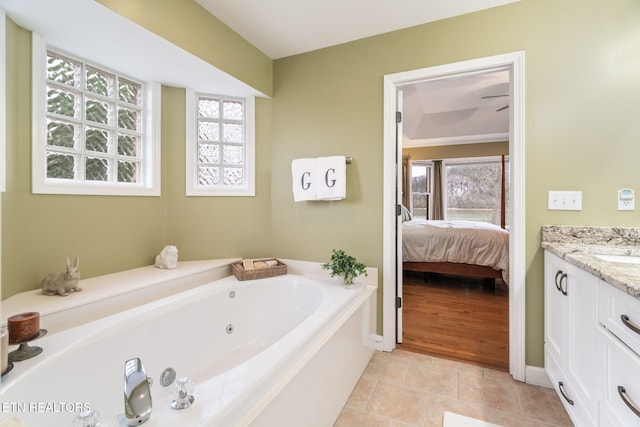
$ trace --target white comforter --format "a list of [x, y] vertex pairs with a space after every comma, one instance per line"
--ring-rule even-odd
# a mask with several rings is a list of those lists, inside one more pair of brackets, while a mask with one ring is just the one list
[[508, 232], [495, 225], [483, 222], [461, 221], [437, 221], [411, 220], [403, 223], [402, 233], [403, 247], [403, 262], [444, 262], [463, 263], [490, 266], [498, 270], [502, 270], [504, 280], [508, 283], [509, 252], [508, 247]]

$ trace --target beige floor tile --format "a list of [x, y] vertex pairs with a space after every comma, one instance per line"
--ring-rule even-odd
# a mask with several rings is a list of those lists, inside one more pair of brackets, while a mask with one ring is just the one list
[[511, 382], [510, 383], [515, 381], [512, 377], [508, 372], [501, 371], [487, 368], [483, 368], [483, 375], [485, 378], [489, 378], [501, 381]]
[[414, 424], [410, 424], [395, 420], [392, 420], [391, 423], [391, 427], [422, 427], [422, 425]]
[[440, 358], [434, 358], [432, 365], [436, 368], [441, 369], [445, 369], [456, 370], [456, 371], [479, 376], [483, 376], [483, 368], [478, 366]]
[[458, 396], [460, 400], [476, 403], [486, 407], [492, 408], [521, 415], [518, 399], [513, 384], [507, 382], [479, 376], [459, 373]]
[[568, 427], [572, 425], [558, 397], [553, 389], [529, 385], [514, 381], [508, 373], [400, 350], [390, 353], [376, 352], [337, 421], [335, 427], [442, 427], [444, 412], [448, 411], [483, 420], [506, 427]]
[[554, 389], [522, 384], [515, 388], [523, 414], [525, 417], [546, 422], [558, 426], [573, 426], [557, 394]]
[[401, 383], [404, 381], [410, 362], [401, 358], [395, 357], [394, 358], [393, 353], [375, 352], [364, 372], [368, 376], [389, 382]]
[[458, 371], [452, 366], [444, 367], [439, 367], [435, 365], [423, 365], [414, 363], [409, 366], [406, 378], [404, 383], [407, 387], [429, 392], [433, 392], [445, 396], [452, 398], [457, 398], [458, 392]]
[[366, 408], [367, 412], [391, 418], [395, 420], [411, 424], [421, 425], [424, 421], [427, 400], [425, 394], [417, 391], [408, 389], [399, 384], [387, 383], [379, 380], [376, 384], [368, 404]]
[[372, 414], [355, 410], [350, 408], [345, 408], [342, 412], [333, 427], [390, 427], [390, 419], [373, 414]]
[[505, 427], [551, 427], [550, 425], [537, 421], [525, 419], [518, 414], [510, 413], [487, 407], [475, 403], [449, 399], [440, 396], [436, 396], [429, 399], [427, 406], [427, 416], [425, 424], [426, 427], [441, 427], [444, 416], [444, 412], [451, 412], [493, 423]]
[[364, 374], [356, 385], [346, 405], [348, 407], [359, 410], [364, 410], [373, 391], [375, 385], [377, 381], [374, 377]]
[[434, 360], [438, 359], [430, 356], [408, 351], [396, 349], [392, 352], [393, 357], [399, 359], [421, 364], [432, 364]]

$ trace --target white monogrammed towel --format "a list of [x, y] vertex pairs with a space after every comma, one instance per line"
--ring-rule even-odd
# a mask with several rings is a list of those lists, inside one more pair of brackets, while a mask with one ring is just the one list
[[330, 157], [321, 157], [317, 159], [316, 178], [317, 181], [316, 186], [317, 200], [340, 200], [346, 197], [346, 156], [332, 156]]
[[301, 159], [296, 159], [292, 161], [292, 182], [294, 198], [294, 201], [299, 202], [299, 201], [316, 200], [316, 159], [312, 158], [303, 158]]

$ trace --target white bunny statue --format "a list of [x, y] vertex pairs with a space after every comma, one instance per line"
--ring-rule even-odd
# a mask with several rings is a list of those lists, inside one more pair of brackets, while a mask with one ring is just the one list
[[156, 256], [155, 261], [155, 267], [159, 268], [170, 269], [174, 269], [177, 267], [178, 255], [178, 250], [176, 246], [170, 245], [166, 245], [163, 249], [161, 253]]
[[79, 292], [83, 290], [78, 286], [80, 278], [79, 265], [79, 258], [76, 257], [74, 265], [71, 265], [69, 258], [66, 259], [66, 272], [58, 272], [47, 275], [42, 281], [42, 291], [43, 295], [55, 295], [66, 296], [72, 292]]

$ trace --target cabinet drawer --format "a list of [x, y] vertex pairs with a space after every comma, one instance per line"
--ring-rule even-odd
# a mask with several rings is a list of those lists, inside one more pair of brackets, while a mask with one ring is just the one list
[[563, 373], [558, 363], [550, 352], [546, 348], [545, 353], [545, 369], [552, 384], [558, 396], [574, 425], [584, 427], [594, 427], [595, 423], [584, 403], [580, 400], [580, 396], [569, 382], [563, 375]]
[[599, 287], [599, 306], [598, 310], [599, 314], [599, 322], [609, 330], [634, 351], [640, 355], [640, 301], [601, 281]]
[[617, 420], [616, 424], [627, 426], [640, 426], [640, 357], [631, 351], [606, 331], [602, 331], [604, 354], [604, 394], [601, 401], [601, 420], [609, 418]]

